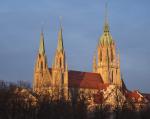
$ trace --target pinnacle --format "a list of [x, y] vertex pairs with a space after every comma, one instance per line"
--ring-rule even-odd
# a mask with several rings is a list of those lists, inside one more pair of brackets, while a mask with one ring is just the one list
[[42, 31], [40, 37], [40, 42], [39, 53], [41, 54], [45, 54], [45, 50], [44, 41], [44, 35]]
[[59, 32], [58, 35], [58, 41], [57, 50], [59, 51], [63, 51], [64, 47], [63, 46], [63, 38], [62, 31], [62, 27], [61, 27]]

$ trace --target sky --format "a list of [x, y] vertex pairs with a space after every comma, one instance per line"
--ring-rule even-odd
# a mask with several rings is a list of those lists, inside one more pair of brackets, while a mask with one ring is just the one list
[[[0, 0], [0, 80], [11, 81], [24, 80], [32, 82], [33, 78], [33, 74], [34, 66], [38, 50], [41, 28], [43, 27], [44, 30], [45, 44], [49, 67], [51, 67], [52, 61], [57, 44], [57, 36], [59, 28], [59, 17], [62, 16], [63, 33], [64, 45], [68, 64], [70, 69], [75, 70], [85, 71], [89, 72], [92, 71], [92, 60], [93, 56], [98, 40], [101, 35], [103, 31], [104, 18], [105, 4], [105, 0]], [[150, 28], [149, 30], [150, 22], [150, 0], [108, 0], [108, 12], [109, 22], [111, 34], [117, 45], [117, 50], [120, 54], [121, 58], [121, 70], [126, 86], [131, 90], [138, 90], [142, 92], [150, 93], [150, 47]]]

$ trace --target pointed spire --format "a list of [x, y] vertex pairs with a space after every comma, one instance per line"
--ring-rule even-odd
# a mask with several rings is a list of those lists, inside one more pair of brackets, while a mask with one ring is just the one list
[[109, 26], [108, 19], [107, 8], [108, 4], [107, 6], [107, 2], [106, 0], [105, 9], [105, 16], [104, 20], [105, 18], [104, 22], [103, 33], [102, 37], [100, 37], [99, 42], [99, 44], [106, 45], [108, 46], [109, 45], [113, 43], [113, 40], [111, 35], [109, 31]]
[[105, 14], [104, 27], [104, 32], [109, 32], [109, 28], [108, 19], [108, 2], [106, 0], [105, 7]]
[[44, 39], [43, 28], [41, 31], [40, 40], [39, 53], [41, 54], [45, 54], [45, 48], [44, 43]]
[[60, 29], [58, 35], [58, 41], [57, 50], [59, 51], [63, 51], [64, 47], [63, 46], [63, 42], [62, 29], [61, 16], [60, 18]]

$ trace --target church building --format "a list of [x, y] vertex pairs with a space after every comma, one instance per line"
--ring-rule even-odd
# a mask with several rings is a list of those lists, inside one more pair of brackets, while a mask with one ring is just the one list
[[123, 82], [121, 78], [120, 63], [120, 58], [116, 51], [116, 44], [111, 35], [107, 17], [107, 13], [106, 13], [104, 25], [103, 30], [103, 32], [99, 39], [97, 46], [97, 50], [94, 55], [93, 60], [94, 61], [90, 63], [93, 65], [93, 72], [89, 72], [77, 71], [68, 69], [66, 58], [65, 50], [63, 42], [63, 32], [62, 25], [60, 25], [60, 29], [58, 33], [58, 37], [57, 50], [56, 48], [54, 59], [51, 67], [49, 68], [47, 61], [47, 58], [45, 50], [44, 38], [44, 34], [45, 33], [41, 32], [39, 50], [37, 56], [34, 70], [33, 91], [37, 93], [49, 92], [50, 94], [55, 96], [55, 97], [59, 98], [63, 96], [67, 99], [68, 99], [73, 95], [75, 95], [75, 93], [83, 93], [84, 95], [97, 93], [98, 91], [107, 87], [110, 85], [113, 85], [121, 89], [123, 85]]

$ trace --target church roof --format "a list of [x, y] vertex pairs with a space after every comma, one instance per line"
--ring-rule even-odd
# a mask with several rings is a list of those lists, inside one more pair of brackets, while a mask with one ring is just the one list
[[[96, 89], [100, 90], [105, 89], [107, 88], [108, 84], [103, 84], [103, 81], [101, 76], [99, 76], [101, 75], [97, 73], [87, 72], [77, 71], [71, 70], [69, 71], [68, 72], [68, 86], [71, 88], [79, 88], [92, 89]], [[50, 67], [49, 69], [50, 73], [52, 73], [52, 69]]]
[[69, 87], [77, 88], [81, 88], [94, 89], [98, 89], [102, 88], [104, 84], [103, 83], [102, 76], [101, 78], [100, 74], [88, 72], [74, 71], [69, 71], [68, 73], [68, 77]]
[[144, 99], [143, 95], [138, 91], [127, 91], [125, 94], [126, 98], [130, 100], [134, 100], [132, 101], [138, 102], [143, 101], [140, 99]]

